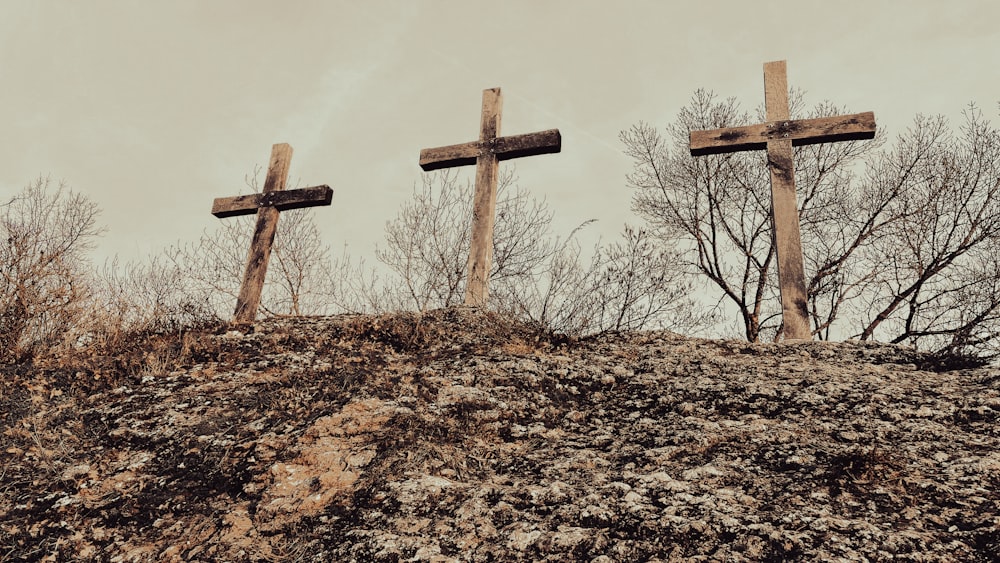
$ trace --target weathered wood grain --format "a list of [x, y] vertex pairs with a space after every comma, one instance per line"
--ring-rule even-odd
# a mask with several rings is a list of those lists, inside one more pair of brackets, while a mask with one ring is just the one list
[[496, 138], [495, 146], [492, 150], [497, 156], [500, 161], [536, 155], [559, 153], [561, 149], [561, 135], [558, 129], [551, 129], [546, 131]]
[[557, 128], [545, 131], [497, 138], [493, 140], [477, 141], [447, 146], [421, 150], [419, 164], [424, 171], [476, 164], [477, 159], [483, 154], [492, 153], [500, 161], [536, 155], [559, 153], [561, 149], [561, 134]]
[[[785, 339], [805, 340], [811, 338], [797, 201], [796, 194], [792, 140], [787, 137], [780, 137], [766, 142], [771, 183], [773, 226], [776, 249], [780, 295], [782, 303], [783, 334]], [[789, 119], [788, 85], [785, 61], [777, 61], [764, 64], [766, 119], [770, 122], [781, 122]]]
[[476, 164], [476, 160], [483, 152], [482, 144], [478, 141], [473, 142], [421, 150], [419, 164], [424, 171], [431, 171], [439, 169]]
[[873, 111], [848, 115], [798, 120], [780, 120], [748, 126], [698, 131], [691, 131], [690, 136], [690, 152], [693, 156], [765, 149], [769, 140], [790, 139], [793, 146], [843, 141], [872, 139], [875, 135], [876, 127]]
[[[470, 253], [467, 265], [468, 272], [465, 301], [467, 305], [485, 307], [488, 299], [488, 279], [492, 263], [498, 169], [498, 158], [494, 152], [487, 150], [477, 160], [477, 165], [471, 230]], [[502, 106], [502, 96], [499, 88], [483, 90], [480, 135], [480, 143], [487, 147], [491, 145], [500, 133]]]
[[319, 206], [326, 206], [332, 203], [333, 190], [328, 185], [322, 185], [294, 190], [266, 193], [262, 193], [215, 199], [212, 210], [212, 214], [219, 218], [247, 215], [256, 213], [260, 207], [273, 207], [281, 211]]
[[[252, 323], [255, 319], [260, 300], [270, 254], [277, 226], [279, 211], [272, 207], [258, 208], [256, 225], [248, 255], [244, 278], [237, 301], [234, 317], [235, 323]], [[282, 143], [273, 145], [263, 195], [284, 190], [293, 150], [290, 145]]]
[[788, 140], [769, 141], [767, 146], [771, 185], [773, 224], [782, 312], [784, 339], [811, 339], [811, 334], [808, 311], [802, 248], [794, 175], [794, 167], [792, 143]]

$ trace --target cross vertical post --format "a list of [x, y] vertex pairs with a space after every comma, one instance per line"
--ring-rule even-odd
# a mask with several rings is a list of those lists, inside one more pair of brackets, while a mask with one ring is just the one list
[[782, 304], [783, 331], [785, 339], [811, 339], [798, 210], [795, 191], [793, 146], [839, 141], [869, 139], [874, 138], [876, 129], [874, 115], [870, 112], [849, 115], [798, 120], [791, 120], [789, 112], [786, 60], [764, 63], [766, 123], [756, 125], [690, 132], [690, 153], [695, 156], [750, 150], [766, 149], [771, 181], [773, 238], [777, 255], [779, 286]]
[[[470, 253], [467, 265], [468, 274], [465, 300], [467, 305], [484, 306], [488, 299], [488, 281], [493, 255], [493, 243], [499, 162], [494, 151], [485, 151], [477, 158], [471, 230]], [[502, 97], [499, 89], [489, 89], [483, 91], [480, 133], [480, 143], [488, 143], [497, 138], [500, 132], [502, 105]]]
[[474, 164], [477, 166], [473, 204], [470, 251], [466, 286], [465, 305], [484, 307], [488, 299], [488, 282], [493, 256], [493, 241], [498, 171], [499, 161], [528, 156], [561, 152], [561, 135], [557, 129], [499, 138], [502, 107], [502, 97], [500, 87], [483, 90], [481, 120], [479, 141], [421, 150], [419, 164], [424, 171]]
[[332, 189], [325, 185], [301, 189], [285, 191], [292, 153], [292, 146], [283, 143], [273, 145], [264, 190], [258, 194], [214, 199], [212, 214], [220, 218], [251, 214], [257, 214], [257, 222], [248, 254], [245, 272], [234, 314], [234, 322], [238, 324], [249, 324], [255, 320], [260, 301], [269, 259], [277, 228], [280, 211], [307, 207], [331, 205], [332, 199]]
[[[776, 252], [785, 339], [811, 339], [811, 333], [809, 320], [801, 239], [794, 175], [794, 164], [791, 138], [784, 137], [767, 141], [768, 166], [770, 170], [772, 205], [772, 223]], [[765, 100], [767, 122], [786, 121], [790, 119], [786, 66], [786, 61], [777, 61], [764, 64]]]

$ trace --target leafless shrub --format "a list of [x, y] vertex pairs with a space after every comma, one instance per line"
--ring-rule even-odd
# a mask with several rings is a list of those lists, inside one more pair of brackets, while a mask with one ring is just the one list
[[116, 349], [133, 335], [141, 333], [155, 333], [178, 332], [188, 328], [221, 321], [212, 309], [208, 301], [196, 301], [185, 289], [186, 274], [162, 256], [154, 256], [144, 261], [122, 262], [115, 258], [95, 272], [93, 284], [94, 290], [88, 313], [77, 329], [81, 340], [103, 349]]
[[[405, 204], [395, 219], [386, 225], [386, 246], [376, 251], [376, 257], [398, 277], [399, 285], [391, 304], [395, 309], [415, 309], [421, 311], [460, 304], [464, 299], [472, 210], [471, 187], [459, 185], [457, 175], [451, 170], [424, 175], [421, 187], [414, 190], [413, 199]], [[514, 186], [514, 176], [506, 170], [499, 179], [491, 281], [514, 280], [526, 277], [553, 252], [548, 231], [552, 216], [545, 203], [533, 199]]]
[[596, 252], [590, 262], [586, 263], [582, 257], [582, 249], [575, 237], [575, 231], [563, 241], [555, 240], [555, 251], [548, 254], [534, 270], [519, 278], [503, 278], [496, 283], [492, 307], [529, 322], [542, 329], [574, 335], [599, 331], [599, 307], [595, 292], [599, 266], [599, 257]]
[[[506, 173], [499, 183], [493, 262], [490, 278], [490, 308], [512, 314], [543, 328], [574, 335], [613, 330], [633, 330], [652, 325], [688, 330], [702, 326], [708, 317], [694, 310], [693, 306], [681, 306], [686, 290], [671, 253], [652, 247], [647, 232], [626, 228], [624, 241], [604, 248], [598, 246], [586, 259], [576, 235], [592, 221], [582, 223], [564, 239], [551, 234], [552, 213], [546, 203], [515, 187], [513, 175]], [[463, 298], [469, 242], [469, 219], [472, 215], [470, 189], [460, 191], [455, 174], [446, 172], [426, 175], [421, 187], [387, 227], [387, 248], [379, 251], [378, 258], [394, 272], [398, 281], [386, 280], [385, 300], [396, 308], [424, 310], [459, 304]]]
[[98, 206], [83, 195], [72, 191], [63, 184], [53, 188], [48, 178], [38, 178], [13, 198], [0, 206], [0, 358], [13, 359], [32, 356], [63, 343], [65, 334], [83, 314], [89, 293], [87, 252], [102, 231], [96, 222], [99, 211]]
[[601, 330], [628, 331], [651, 327], [687, 332], [704, 329], [717, 321], [714, 312], [701, 306], [689, 297], [695, 292], [695, 285], [679, 266], [681, 253], [673, 248], [664, 246], [646, 230], [626, 226], [620, 239], [601, 250], [601, 273], [596, 291], [596, 300], [600, 307]]

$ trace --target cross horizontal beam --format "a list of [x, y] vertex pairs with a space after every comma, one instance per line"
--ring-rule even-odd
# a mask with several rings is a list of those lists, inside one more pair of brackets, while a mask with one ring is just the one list
[[333, 191], [327, 184], [294, 190], [278, 191], [223, 198], [216, 198], [213, 203], [212, 214], [219, 218], [223, 218], [254, 214], [262, 207], [273, 207], [281, 211], [318, 206], [324, 206], [331, 205]]
[[501, 137], [486, 141], [478, 141], [421, 150], [419, 164], [424, 171], [429, 171], [457, 166], [474, 165], [479, 157], [489, 153], [496, 155], [498, 161], [535, 155], [559, 153], [561, 149], [561, 135], [558, 129], [551, 129], [545, 131]]
[[876, 126], [873, 111], [848, 115], [798, 120], [782, 120], [747, 126], [698, 131], [691, 131], [690, 136], [690, 152], [692, 156], [698, 156], [752, 150], [761, 150], [766, 149], [768, 141], [787, 139], [791, 140], [794, 146], [840, 141], [874, 139]]

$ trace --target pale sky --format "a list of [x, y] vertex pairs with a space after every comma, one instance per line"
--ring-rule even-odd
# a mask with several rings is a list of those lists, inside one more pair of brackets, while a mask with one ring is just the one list
[[803, 89], [809, 106], [827, 99], [853, 112], [874, 111], [878, 126], [894, 137], [918, 114], [945, 114], [957, 125], [962, 109], [973, 101], [995, 122], [1000, 98], [1000, 3], [993, 1], [704, 1], [367, 1], [0, 1], [0, 200], [5, 200], [42, 174], [60, 180], [99, 203], [107, 232], [94, 256], [99, 260], [117, 254], [129, 260], [179, 242], [193, 241], [220, 220], [209, 214], [213, 198], [245, 192], [244, 176], [267, 161], [273, 143], [286, 142], [294, 147], [289, 187], [328, 184], [334, 189], [333, 206], [316, 210], [326, 244], [366, 258], [420, 178], [419, 149], [476, 140], [482, 89], [500, 86], [504, 96], [502, 135], [559, 128], [563, 135], [562, 153], [515, 160], [520, 186], [550, 202], [562, 234], [585, 219], [598, 219], [594, 232], [612, 239], [626, 221], [640, 223], [630, 210], [631, 193], [624, 180], [631, 167], [617, 134], [640, 120], [662, 127], [670, 123], [699, 87], [736, 98], [750, 111], [763, 102], [762, 63], [786, 58], [790, 86]]

